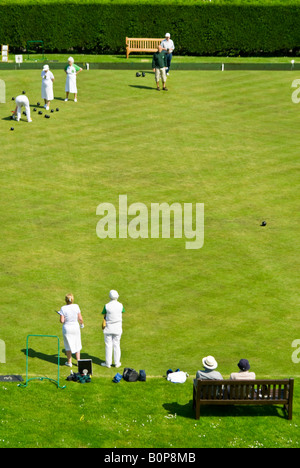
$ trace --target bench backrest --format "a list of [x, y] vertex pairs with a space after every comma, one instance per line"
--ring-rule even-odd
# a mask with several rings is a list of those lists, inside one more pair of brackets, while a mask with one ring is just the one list
[[263, 400], [268, 401], [287, 402], [292, 395], [293, 389], [293, 379], [271, 380], [203, 380], [197, 379], [197, 398], [202, 401], [221, 400], [229, 401], [233, 400], [248, 401]]
[[154, 38], [130, 38], [126, 37], [126, 46], [131, 50], [141, 50], [156, 51], [158, 47], [158, 46], [163, 40], [164, 39]]

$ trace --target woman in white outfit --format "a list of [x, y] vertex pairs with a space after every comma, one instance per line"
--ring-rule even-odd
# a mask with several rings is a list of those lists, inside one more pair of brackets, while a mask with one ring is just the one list
[[122, 315], [125, 311], [123, 305], [118, 301], [119, 295], [117, 291], [111, 290], [109, 294], [111, 301], [104, 306], [102, 313], [106, 322], [105, 327], [103, 331], [104, 335], [105, 347], [105, 357], [106, 361], [100, 364], [103, 366], [110, 368], [112, 364], [113, 354], [114, 356], [115, 368], [121, 367], [121, 361], [120, 363], [121, 355], [120, 343], [122, 332]]
[[13, 115], [13, 119], [20, 122], [21, 116], [21, 108], [24, 107], [25, 109], [27, 120], [28, 122], [32, 122], [31, 116], [30, 109], [29, 99], [24, 95], [20, 95], [15, 98], [16, 107]]
[[73, 57], [69, 57], [68, 60], [68, 64], [65, 68], [65, 72], [67, 76], [66, 81], [65, 89], [66, 95], [65, 101], [68, 101], [69, 95], [69, 93], [74, 93], [74, 102], [77, 102], [77, 77], [76, 79], [77, 74], [81, 72], [83, 68], [81, 68], [75, 64], [74, 65], [74, 61]]
[[65, 296], [66, 305], [62, 307], [59, 313], [60, 315], [60, 321], [63, 325], [63, 333], [64, 345], [67, 355], [67, 362], [64, 364], [72, 368], [72, 354], [75, 354], [77, 361], [80, 359], [80, 352], [82, 348], [81, 339], [81, 335], [80, 328], [84, 328], [83, 321], [80, 309], [78, 305], [74, 303], [74, 298], [72, 294], [69, 294]]
[[43, 98], [45, 103], [44, 108], [48, 111], [50, 106], [50, 101], [54, 100], [53, 87], [54, 77], [53, 73], [49, 70], [49, 65], [44, 65], [43, 67], [43, 71], [41, 72], [42, 84], [42, 100]]

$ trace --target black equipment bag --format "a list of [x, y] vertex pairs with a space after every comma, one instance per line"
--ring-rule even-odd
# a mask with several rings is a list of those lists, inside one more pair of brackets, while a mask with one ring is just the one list
[[126, 381], [130, 382], [134, 382], [138, 380], [139, 378], [139, 373], [135, 370], [131, 368], [125, 368], [123, 372], [123, 379]]

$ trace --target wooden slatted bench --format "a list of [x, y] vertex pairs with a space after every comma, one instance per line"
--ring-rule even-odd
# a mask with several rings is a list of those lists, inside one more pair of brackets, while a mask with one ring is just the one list
[[151, 52], [153, 53], [157, 51], [158, 45], [165, 39], [151, 38], [130, 38], [126, 37], [126, 58], [128, 59], [130, 53], [133, 52]]
[[284, 408], [287, 412], [287, 419], [292, 420], [292, 414], [294, 379], [270, 380], [205, 380], [195, 379], [193, 389], [193, 405], [195, 412], [196, 419], [200, 419], [200, 407], [204, 405], [284, 405]]

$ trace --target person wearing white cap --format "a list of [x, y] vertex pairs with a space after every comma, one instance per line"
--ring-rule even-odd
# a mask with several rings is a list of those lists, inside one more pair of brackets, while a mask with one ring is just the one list
[[170, 39], [170, 33], [166, 33], [165, 35], [165, 39], [161, 42], [162, 49], [166, 51], [167, 55], [167, 68], [166, 72], [168, 76], [169, 74], [170, 69], [173, 53], [173, 52], [175, 48], [173, 40]]
[[102, 312], [105, 321], [105, 325], [103, 329], [105, 345], [105, 362], [102, 362], [101, 365], [110, 368], [112, 364], [113, 356], [114, 355], [115, 368], [121, 367], [121, 361], [120, 363], [121, 355], [120, 343], [122, 332], [122, 315], [125, 311], [123, 304], [118, 301], [119, 295], [117, 291], [111, 290], [109, 294], [110, 302], [105, 305]]
[[74, 93], [74, 102], [77, 102], [77, 77], [76, 79], [77, 74], [81, 72], [83, 69], [78, 66], [74, 63], [74, 58], [69, 56], [68, 60], [68, 64], [65, 68], [65, 72], [67, 76], [66, 81], [65, 89], [66, 95], [65, 101], [68, 101], [69, 95], [69, 93]]
[[198, 371], [197, 371], [196, 375], [196, 379], [205, 380], [223, 380], [223, 378], [220, 372], [216, 371], [218, 364], [214, 357], [212, 356], [208, 356], [204, 358], [203, 357], [202, 363], [204, 367], [204, 370]]
[[13, 119], [17, 121], [20, 121], [21, 117], [21, 108], [24, 107], [25, 109], [27, 120], [28, 122], [32, 122], [30, 110], [30, 106], [28, 97], [24, 95], [18, 95], [15, 100], [16, 106], [15, 110], [13, 113]]
[[44, 108], [48, 111], [50, 106], [50, 101], [54, 99], [53, 88], [54, 77], [53, 73], [49, 70], [49, 65], [44, 65], [41, 73], [42, 83], [42, 100], [43, 98], [45, 103]]

